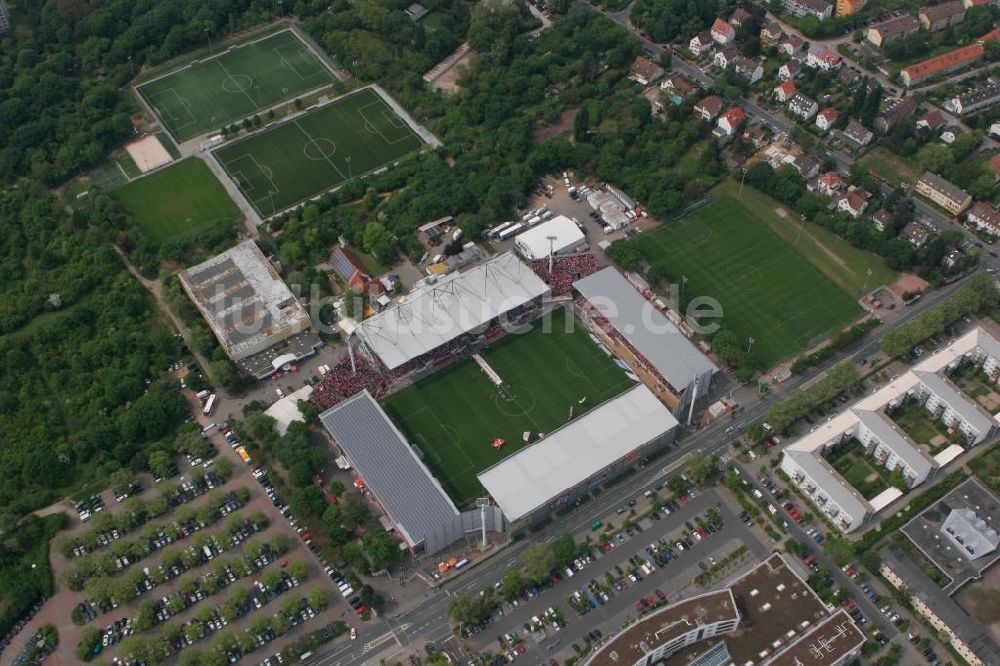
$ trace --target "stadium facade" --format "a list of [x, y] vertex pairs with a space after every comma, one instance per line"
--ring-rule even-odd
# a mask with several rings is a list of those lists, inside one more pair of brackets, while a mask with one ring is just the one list
[[[832, 448], [855, 439], [862, 444], [867, 454], [890, 471], [900, 469], [908, 487], [917, 486], [933, 476], [935, 471], [954, 458], [957, 452], [949, 448], [931, 457], [890, 419], [890, 413], [911, 403], [923, 406], [930, 415], [963, 435], [967, 447], [972, 447], [988, 438], [997, 426], [997, 420], [947, 379], [948, 374], [963, 365], [972, 365], [981, 369], [993, 384], [1000, 378], [1000, 343], [985, 329], [977, 327], [941, 349], [886, 385], [787, 446], [780, 467], [802, 491], [844, 532], [852, 532], [860, 528], [871, 515], [889, 503], [874, 497], [869, 502], [823, 458]], [[888, 498], [895, 499], [903, 493], [890, 488]]]
[[309, 314], [287, 286], [253, 240], [247, 240], [222, 253], [184, 271], [178, 275], [182, 287], [200, 312], [229, 358], [243, 371], [258, 378], [268, 377], [276, 370], [273, 363], [277, 358], [286, 362], [310, 356], [322, 343], [312, 330]]

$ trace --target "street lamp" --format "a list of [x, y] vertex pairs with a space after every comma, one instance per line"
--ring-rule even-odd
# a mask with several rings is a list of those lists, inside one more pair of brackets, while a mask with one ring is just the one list
[[749, 355], [752, 344], [756, 341], [755, 340], [752, 336], [748, 338], [748, 342], [747, 355], [748, 353]]
[[347, 165], [349, 173], [349, 180], [353, 179], [352, 178], [351, 165], [351, 158], [352, 157], [348, 156], [344, 159]]

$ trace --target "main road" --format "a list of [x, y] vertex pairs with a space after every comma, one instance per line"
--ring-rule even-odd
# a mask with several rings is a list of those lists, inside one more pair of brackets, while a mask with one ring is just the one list
[[[670, 452], [623, 482], [605, 490], [600, 496], [508, 547], [482, 564], [433, 591], [421, 602], [395, 616], [383, 617], [359, 629], [357, 640], [347, 643], [339, 642], [319, 651], [309, 662], [322, 666], [339, 666], [362, 663], [392, 645], [402, 647], [415, 640], [443, 641], [452, 635], [447, 609], [449, 598], [456, 593], [473, 594], [492, 586], [507, 571], [521, 566], [520, 559], [525, 548], [532, 543], [549, 542], [561, 533], [584, 533], [595, 520], [604, 518], [613, 507], [620, 506], [660, 482], [667, 470], [678, 469], [687, 455], [696, 450], [719, 456], [727, 450], [732, 439], [725, 431], [730, 426], [742, 431], [754, 421], [761, 419], [769, 407], [815, 379], [835, 364], [845, 360], [862, 363], [876, 354], [882, 337], [887, 329], [882, 327], [855, 348], [837, 353], [809, 372], [795, 377], [776, 387], [756, 404], [734, 413], [732, 419], [721, 419], [702, 429], [684, 436]], [[952, 295], [964, 280], [960, 280], [929, 294], [912, 306], [896, 321], [897, 326]]]

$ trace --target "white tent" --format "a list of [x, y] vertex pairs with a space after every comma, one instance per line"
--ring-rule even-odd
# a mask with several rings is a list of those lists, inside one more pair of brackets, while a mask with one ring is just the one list
[[538, 259], [546, 257], [552, 252], [559, 254], [571, 251], [583, 244], [585, 240], [584, 235], [574, 221], [564, 216], [559, 215], [516, 236], [515, 244], [519, 252], [527, 259]]

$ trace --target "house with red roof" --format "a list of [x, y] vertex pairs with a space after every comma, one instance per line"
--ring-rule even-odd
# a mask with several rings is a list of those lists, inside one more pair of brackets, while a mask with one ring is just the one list
[[934, 131], [941, 127], [945, 122], [944, 118], [940, 110], [934, 108], [933, 110], [922, 116], [916, 121], [916, 127], [930, 131]]
[[719, 96], [711, 95], [703, 99], [694, 106], [694, 112], [703, 120], [710, 122], [720, 113], [723, 102]]
[[785, 81], [774, 88], [776, 98], [779, 102], [784, 103], [788, 101], [796, 92], [797, 88], [794, 82], [790, 81]]
[[720, 132], [727, 136], [733, 135], [746, 119], [746, 115], [740, 107], [732, 107], [720, 116], [717, 122], [717, 127], [716, 132]]
[[736, 33], [736, 29], [731, 25], [720, 18], [716, 18], [710, 30], [713, 40], [718, 44], [722, 46], [729, 44], [735, 39]]
[[833, 196], [843, 187], [844, 183], [843, 179], [835, 171], [830, 171], [820, 175], [817, 181], [817, 186], [820, 191], [828, 196]]
[[825, 132], [832, 128], [838, 116], [838, 111], [832, 107], [827, 107], [818, 113], [816, 119], [815, 123], [817, 127]]
[[863, 213], [867, 206], [867, 201], [862, 192], [862, 191], [855, 189], [841, 197], [837, 203], [837, 210], [841, 212], [846, 212], [855, 219], [859, 218]]
[[904, 68], [899, 72], [903, 83], [908, 87], [932, 77], [945, 74], [962, 68], [977, 62], [983, 58], [985, 53], [983, 43], [989, 40], [1000, 41], [1000, 27], [984, 35], [975, 43], [964, 46]]

